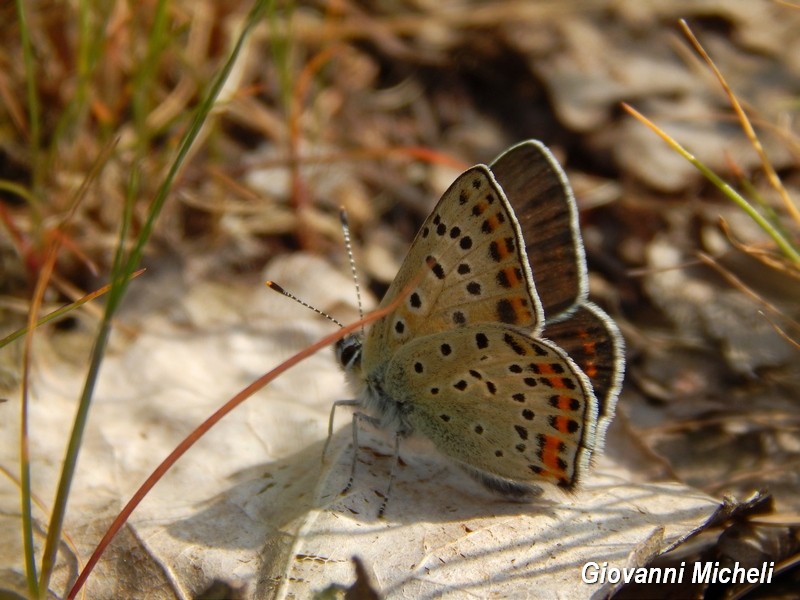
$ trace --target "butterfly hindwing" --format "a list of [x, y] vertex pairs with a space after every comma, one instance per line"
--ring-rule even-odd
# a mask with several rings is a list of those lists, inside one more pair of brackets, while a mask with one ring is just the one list
[[401, 403], [414, 430], [430, 439], [442, 453], [478, 472], [508, 480], [533, 483], [547, 481], [569, 489], [574, 486], [588, 462], [594, 445], [597, 404], [588, 380], [566, 353], [549, 342], [534, 339], [513, 327], [499, 324], [465, 326], [455, 332], [440, 332], [415, 339], [402, 347], [388, 363], [384, 381], [384, 391]]
[[565, 350], [587, 376], [591, 383], [598, 401], [598, 428], [597, 441], [598, 451], [602, 448], [606, 430], [614, 416], [617, 399], [622, 380], [624, 352], [623, 340], [617, 327], [604, 311], [589, 301], [582, 304], [566, 318], [560, 321], [547, 323], [542, 336]]

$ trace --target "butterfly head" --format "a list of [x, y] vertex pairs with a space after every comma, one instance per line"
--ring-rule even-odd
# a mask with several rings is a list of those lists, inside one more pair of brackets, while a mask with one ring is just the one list
[[346, 336], [338, 341], [335, 345], [335, 351], [337, 360], [344, 371], [350, 387], [355, 394], [360, 397], [366, 390], [366, 385], [365, 378], [362, 372], [363, 336], [361, 333], [353, 333]]
[[349, 334], [337, 342], [335, 346], [335, 351], [337, 359], [341, 367], [348, 373], [358, 374], [361, 370], [361, 364], [363, 343], [362, 334]]

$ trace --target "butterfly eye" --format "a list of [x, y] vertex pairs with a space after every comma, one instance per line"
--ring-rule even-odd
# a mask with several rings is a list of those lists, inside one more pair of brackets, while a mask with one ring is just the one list
[[335, 349], [337, 358], [341, 366], [349, 371], [360, 364], [362, 351], [362, 341], [358, 336], [351, 335], [339, 340], [336, 344]]

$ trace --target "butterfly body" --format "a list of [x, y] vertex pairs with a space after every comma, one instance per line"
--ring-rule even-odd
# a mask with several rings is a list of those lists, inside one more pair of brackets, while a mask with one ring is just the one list
[[577, 221], [577, 207], [563, 171], [544, 145], [530, 140], [510, 149], [489, 166], [479, 165], [464, 172], [448, 189], [421, 228], [382, 303], [384, 307], [404, 293], [398, 307], [373, 324], [365, 336], [349, 336], [337, 344], [336, 352], [364, 411], [401, 438], [414, 434], [426, 436], [441, 451], [490, 488], [514, 496], [526, 493], [545, 481], [572, 489], [586, 469], [593, 452], [599, 449], [613, 413], [622, 373], [622, 342], [616, 327], [603, 311], [587, 301], [586, 267]]

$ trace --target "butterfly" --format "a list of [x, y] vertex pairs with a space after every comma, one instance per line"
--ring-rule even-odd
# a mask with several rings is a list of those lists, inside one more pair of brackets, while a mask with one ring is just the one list
[[479, 164], [462, 173], [448, 188], [422, 226], [380, 306], [388, 306], [404, 293], [399, 304], [364, 333], [347, 335], [334, 348], [357, 398], [333, 405], [356, 405], [369, 421], [396, 433], [395, 463], [400, 440], [412, 435], [424, 435], [440, 451], [488, 488], [511, 497], [527, 496], [546, 481], [572, 491], [584, 475], [594, 454], [602, 449], [607, 427], [612, 421], [624, 371], [623, 341], [617, 326], [603, 310], [588, 300], [587, 268], [575, 200], [564, 170], [541, 142], [530, 140], [511, 147], [488, 166]]

